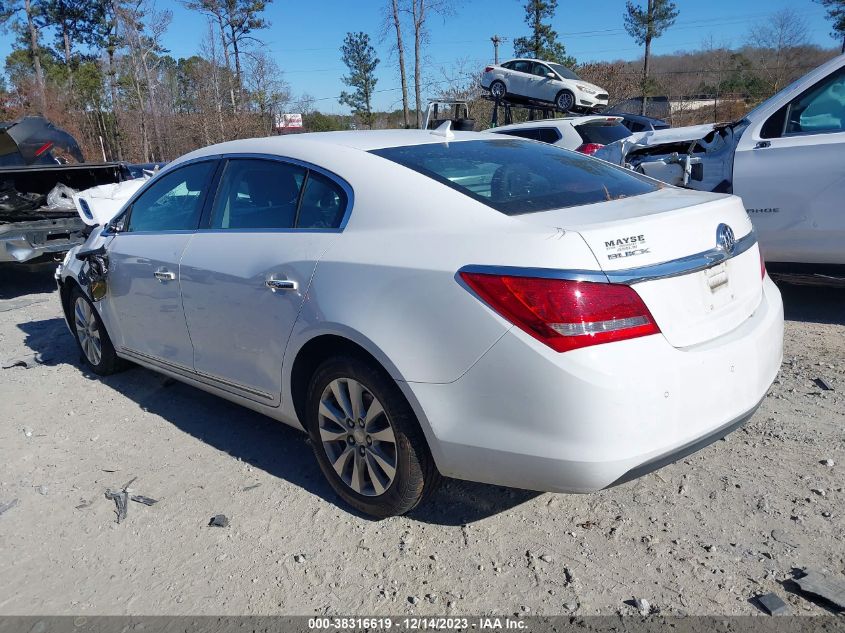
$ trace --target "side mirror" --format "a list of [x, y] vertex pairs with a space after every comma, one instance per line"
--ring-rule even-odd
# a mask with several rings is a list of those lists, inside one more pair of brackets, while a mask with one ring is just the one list
[[549, 79], [555, 79], [557, 78], [555, 74], [552, 72], [550, 72], [546, 74], [546, 77]]

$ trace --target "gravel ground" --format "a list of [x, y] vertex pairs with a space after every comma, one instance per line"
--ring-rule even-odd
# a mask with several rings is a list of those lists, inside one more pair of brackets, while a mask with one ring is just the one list
[[[842, 580], [845, 567], [845, 522], [843, 516], [845, 449], [845, 290], [782, 286], [788, 318], [783, 370], [762, 407], [746, 427], [685, 460], [618, 488], [583, 496], [534, 493], [450, 480], [430, 502], [406, 517], [373, 522], [342, 505], [322, 478], [303, 434], [264, 417], [139, 367], [102, 380], [85, 372], [61, 317], [49, 267], [0, 269], [0, 361], [38, 355], [39, 363], [0, 370], [0, 506], [17, 498], [18, 503], [0, 515], [0, 614], [480, 614], [634, 614], [631, 598], [644, 598], [663, 614], [759, 614], [750, 597], [770, 591], [778, 593], [795, 613], [828, 614], [824, 606], [799, 597], [790, 581], [796, 567], [824, 570]], [[116, 525], [114, 503], [103, 498], [106, 488], [119, 488], [137, 476], [131, 488], [160, 502], [150, 507], [131, 502], [127, 519]], [[229, 528], [207, 527], [210, 516], [222, 513], [230, 518]], [[823, 390], [815, 380], [821, 377], [833, 390]]]

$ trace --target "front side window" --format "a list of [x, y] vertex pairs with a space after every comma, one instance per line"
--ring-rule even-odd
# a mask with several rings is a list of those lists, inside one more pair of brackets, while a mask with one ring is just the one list
[[638, 174], [557, 146], [505, 137], [501, 139], [428, 144], [377, 149], [370, 152], [427, 176], [507, 215], [516, 215], [595, 203], [640, 195], [656, 191], [661, 185]]
[[212, 211], [211, 229], [283, 229], [294, 228], [301, 188], [307, 171], [304, 167], [276, 161], [255, 159], [233, 159], [228, 161], [224, 171]]
[[539, 63], [535, 63], [533, 69], [534, 74], [539, 77], [546, 78], [551, 71], [548, 67], [544, 65]]
[[176, 168], [162, 175], [135, 200], [129, 212], [128, 224], [126, 228], [127, 232], [193, 230], [197, 229], [201, 213], [204, 196], [216, 163], [212, 161], [204, 161]]
[[845, 67], [827, 77], [790, 103], [787, 117], [785, 133], [790, 134], [829, 132], [840, 132], [845, 130]]
[[556, 63], [551, 63], [549, 64], [558, 74], [565, 79], [576, 80], [580, 80], [580, 77], [574, 72], [570, 69], [566, 67]]

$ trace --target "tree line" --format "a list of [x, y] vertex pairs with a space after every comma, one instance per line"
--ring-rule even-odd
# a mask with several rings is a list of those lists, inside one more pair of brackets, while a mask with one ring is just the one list
[[[339, 45], [338, 54], [348, 70], [340, 79], [344, 87], [336, 99], [353, 113], [347, 116], [321, 114], [308, 94], [295, 98], [280, 69], [260, 39], [270, 25], [265, 13], [270, 0], [180, 0], [185, 7], [206, 19], [195, 56], [176, 59], [162, 46], [163, 35], [174, 26], [170, 10], [157, 10], [152, 0], [0, 0], [0, 28], [14, 37], [14, 48], [5, 61], [6, 83], [0, 76], [0, 119], [39, 112], [77, 136], [88, 158], [150, 162], [168, 160], [200, 146], [233, 139], [275, 133], [278, 114], [291, 111], [304, 112], [306, 130], [347, 129], [351, 127], [417, 127], [422, 116], [425, 97], [440, 96], [469, 99], [478, 122], [486, 120], [490, 106], [481, 97], [479, 62], [458, 58], [453, 64], [435, 69], [425, 63], [431, 26], [456, 16], [463, 8], [460, 0], [383, 0], [375, 33], [350, 32]], [[699, 51], [654, 57], [651, 43], [673, 27], [680, 12], [673, 0], [627, 0], [620, 14], [620, 24], [644, 50], [641, 60], [578, 64], [552, 26], [559, 0], [514, 0], [524, 7], [524, 34], [513, 39], [514, 56], [541, 58], [573, 67], [584, 79], [605, 87], [615, 100], [638, 96], [644, 113], [650, 98], [697, 94], [742, 95], [745, 107], [768, 96], [834, 53], [808, 44], [806, 21], [796, 9], [784, 9], [756, 25], [740, 48], [730, 48], [707, 40]], [[381, 63], [373, 44], [376, 40], [390, 44], [389, 60], [399, 80], [402, 107], [390, 112], [377, 112], [373, 106], [377, 93], [391, 90], [378, 87], [376, 72]], [[845, 0], [812, 0], [825, 8], [836, 38], [841, 38], [845, 49]], [[724, 115], [715, 100], [713, 112], [692, 116], [717, 118]]]

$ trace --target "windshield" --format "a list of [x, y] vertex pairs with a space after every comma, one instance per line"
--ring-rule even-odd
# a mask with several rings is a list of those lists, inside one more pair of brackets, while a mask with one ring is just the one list
[[506, 215], [516, 215], [590, 204], [650, 193], [660, 188], [654, 181], [608, 163], [554, 146], [516, 138], [494, 139], [395, 147], [373, 150], [372, 153], [416, 171], [456, 190]]
[[554, 70], [562, 77], [566, 79], [576, 80], [580, 80], [580, 78], [575, 72], [568, 68], [559, 64], [555, 63], [548, 63], [549, 66]]

